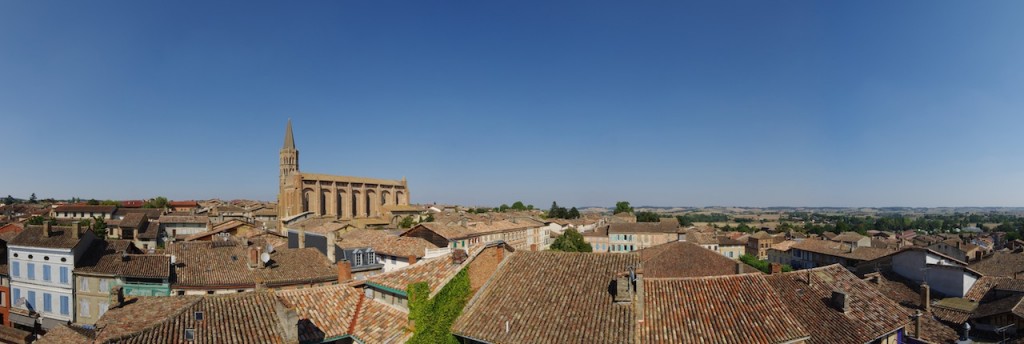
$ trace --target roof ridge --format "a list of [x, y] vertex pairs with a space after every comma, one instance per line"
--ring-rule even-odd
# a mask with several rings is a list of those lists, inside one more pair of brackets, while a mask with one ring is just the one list
[[[107, 339], [107, 342], [115, 342], [130, 338], [137, 337], [152, 331], [159, 327], [171, 321], [181, 315], [185, 310], [194, 308], [193, 307], [207, 297], [204, 296], [198, 296], [195, 300], [171, 313], [169, 316], [165, 317], [161, 320], [148, 325], [137, 331], [130, 333], [124, 334], [120, 336]], [[101, 329], [97, 329], [97, 338], [99, 333]], [[141, 298], [136, 297], [136, 300], [140, 300]]]
[[359, 299], [356, 305], [356, 308], [353, 314], [351, 321], [346, 332], [350, 335], [354, 334], [357, 323], [359, 319], [359, 315], [362, 310], [363, 312], [363, 304], [365, 300], [365, 293], [360, 293]]

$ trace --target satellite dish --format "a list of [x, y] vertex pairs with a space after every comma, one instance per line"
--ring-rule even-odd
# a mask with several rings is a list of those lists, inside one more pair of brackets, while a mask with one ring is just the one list
[[264, 252], [269, 253], [273, 253], [274, 251], [274, 247], [272, 244], [268, 243], [267, 242]]
[[265, 264], [265, 263], [269, 262], [270, 258], [270, 254], [266, 252], [263, 252], [260, 257], [262, 262]]

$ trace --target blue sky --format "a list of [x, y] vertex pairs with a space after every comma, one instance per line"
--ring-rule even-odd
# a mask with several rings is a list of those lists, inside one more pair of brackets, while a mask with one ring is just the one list
[[636, 205], [981, 206], [1024, 206], [1024, 143], [1019, 137], [1024, 124], [1024, 1], [716, 1], [698, 2], [546, 1], [158, 2], [61, 2], [0, 0], [0, 123], [6, 147], [0, 175], [0, 194], [16, 196], [122, 198], [251, 198], [271, 200], [276, 196], [278, 155], [287, 118], [293, 118], [302, 171], [409, 180], [413, 202], [494, 205], [520, 200], [546, 208], [553, 199], [564, 205], [610, 205], [625, 199]]

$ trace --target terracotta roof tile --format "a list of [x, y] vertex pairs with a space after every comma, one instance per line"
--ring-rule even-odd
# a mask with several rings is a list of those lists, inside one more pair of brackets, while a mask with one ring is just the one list
[[710, 342], [727, 344], [734, 343], [782, 343], [808, 337], [809, 333], [794, 316], [789, 314], [763, 275], [737, 275], [729, 276], [677, 279], [644, 278], [643, 283], [645, 299], [643, 323], [639, 326], [640, 343], [688, 343]]
[[740, 273], [749, 273], [760, 272], [754, 268], [692, 243], [675, 241], [637, 251], [640, 256], [645, 276], [653, 278], [672, 277], [692, 277], [729, 275]]
[[477, 294], [453, 325], [453, 333], [495, 343], [560, 343], [575, 342], [598, 343], [624, 343], [633, 341], [635, 317], [632, 306], [614, 304], [609, 289], [610, 284], [618, 274], [639, 263], [639, 255], [633, 254], [543, 252], [517, 252], [510, 255], [494, 275], [488, 285]]
[[[37, 247], [70, 249], [78, 245], [80, 239], [74, 239], [71, 233], [72, 226], [52, 226], [50, 237], [43, 237], [43, 226], [29, 225], [9, 242], [10, 245]], [[83, 228], [81, 231], [83, 233], [87, 230]]]
[[95, 333], [91, 330], [61, 324], [51, 329], [41, 338], [33, 343], [38, 344], [84, 344], [93, 343]]
[[77, 212], [90, 213], [88, 212], [97, 213], [105, 213], [112, 214], [117, 208], [116, 206], [98, 205], [62, 205], [56, 207], [53, 211], [58, 213], [63, 212]]
[[[808, 343], [864, 343], [904, 327], [910, 320], [910, 311], [894, 302], [838, 264], [828, 266], [788, 273], [769, 275], [765, 277], [788, 310], [812, 335]], [[848, 294], [850, 310], [846, 314], [827, 303], [835, 289]]]
[[995, 252], [992, 256], [970, 263], [971, 268], [980, 272], [986, 276], [1012, 277], [1016, 273], [1024, 271], [1024, 253]]
[[792, 245], [791, 247], [805, 251], [834, 256], [840, 257], [853, 260], [864, 261], [872, 260], [895, 252], [889, 249], [870, 247], [857, 247], [850, 251], [848, 245], [832, 241], [807, 239]]
[[366, 343], [389, 343], [400, 342], [409, 334], [406, 330], [408, 323], [408, 314], [393, 307], [365, 299], [365, 295], [360, 289], [345, 285], [330, 286], [291, 290], [277, 292], [278, 297], [291, 307], [295, 309], [300, 318], [307, 321], [299, 321], [299, 339], [303, 342], [319, 342], [326, 338], [335, 338], [346, 335], [351, 335]]
[[176, 279], [174, 287], [193, 288], [226, 288], [253, 287], [260, 281], [271, 287], [295, 284], [319, 283], [337, 280], [337, 273], [335, 267], [327, 261], [325, 257], [314, 248], [294, 249], [276, 249], [271, 255], [271, 259], [266, 268], [250, 268], [248, 262], [247, 249], [240, 244], [232, 241], [221, 243], [214, 241], [197, 241], [193, 242], [176, 242], [168, 245], [168, 254], [176, 255], [177, 261], [174, 267]]
[[[286, 329], [294, 328], [295, 323], [288, 323], [288, 318], [280, 316], [288, 310], [271, 292], [249, 292], [228, 295], [191, 297], [183, 296], [140, 298], [124, 307], [112, 308], [97, 323], [97, 341], [103, 343], [180, 343], [187, 342], [185, 335], [186, 329], [194, 329], [194, 343], [289, 343], [297, 340], [289, 338]], [[196, 320], [196, 312], [202, 312], [202, 320]]]

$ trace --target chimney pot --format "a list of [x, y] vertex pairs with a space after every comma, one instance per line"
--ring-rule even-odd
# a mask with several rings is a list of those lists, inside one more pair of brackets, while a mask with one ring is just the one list
[[51, 234], [51, 230], [49, 222], [44, 222], [43, 225], [43, 231], [42, 233], [43, 237], [50, 237]]
[[782, 268], [781, 264], [777, 263], [770, 263], [770, 274], [777, 274], [782, 272]]

